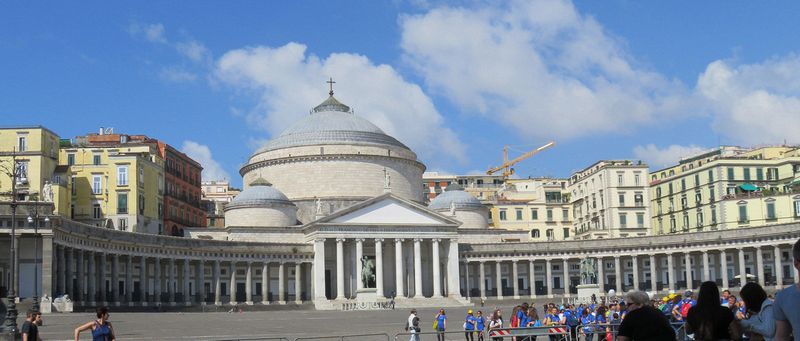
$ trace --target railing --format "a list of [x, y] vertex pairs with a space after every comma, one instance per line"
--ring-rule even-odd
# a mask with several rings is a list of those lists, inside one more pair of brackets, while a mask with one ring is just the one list
[[353, 340], [362, 340], [367, 341], [371, 340], [380, 341], [391, 341], [390, 336], [385, 333], [373, 333], [371, 334], [345, 335], [333, 336], [306, 337], [299, 337], [294, 339], [294, 341], [300, 341], [323, 340], [338, 340], [342, 341]]

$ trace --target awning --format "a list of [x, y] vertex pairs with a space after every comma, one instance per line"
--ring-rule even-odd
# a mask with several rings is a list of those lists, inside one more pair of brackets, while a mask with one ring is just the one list
[[747, 191], [755, 191], [759, 188], [758, 187], [754, 185], [749, 183], [746, 183], [739, 186], [742, 190]]
[[799, 178], [787, 184], [787, 186], [791, 186], [789, 187], [796, 186], [800, 186], [800, 178]]

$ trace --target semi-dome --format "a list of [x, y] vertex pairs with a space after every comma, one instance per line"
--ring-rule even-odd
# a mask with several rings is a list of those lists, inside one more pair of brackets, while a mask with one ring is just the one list
[[267, 181], [262, 178], [259, 178], [254, 181], [244, 190], [225, 206], [225, 223], [226, 227], [282, 227], [294, 225], [297, 221], [297, 206], [287, 198], [282, 192], [275, 188]]
[[485, 206], [477, 199], [470, 194], [466, 192], [458, 184], [451, 184], [446, 187], [445, 191], [437, 196], [430, 202], [429, 207], [431, 210], [438, 211], [450, 210], [453, 205], [455, 206], [456, 210], [472, 210], [485, 208]]
[[260, 178], [251, 183], [249, 187], [244, 190], [234, 198], [231, 202], [226, 205], [226, 209], [228, 209], [240, 206], [254, 206], [272, 204], [279, 204], [294, 205], [282, 192], [275, 188], [268, 182], [262, 178]]
[[277, 137], [268, 142], [265, 146], [258, 150], [256, 154], [279, 149], [303, 146], [340, 144], [357, 145], [361, 144], [376, 145], [386, 145], [408, 149], [403, 143], [388, 135], [379, 128], [367, 120], [357, 116], [348, 107], [337, 100], [331, 95], [328, 99], [313, 109], [311, 114], [296, 122], [286, 129]]

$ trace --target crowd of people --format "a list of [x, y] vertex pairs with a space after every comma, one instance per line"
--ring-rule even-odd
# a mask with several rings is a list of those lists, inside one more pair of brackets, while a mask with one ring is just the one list
[[[728, 290], [720, 292], [716, 282], [708, 281], [702, 283], [696, 295], [691, 291], [657, 298], [641, 291], [631, 291], [618, 301], [594, 300], [590, 303], [574, 305], [549, 303], [541, 306], [525, 303], [516, 306], [512, 309], [508, 320], [504, 319], [501, 310], [496, 308], [489, 312], [468, 310], [460, 325], [467, 341], [482, 340], [486, 337], [491, 337], [495, 340], [503, 340], [503, 336], [495, 335], [492, 331], [519, 328], [549, 329], [556, 325], [560, 331], [528, 334], [549, 334], [549, 340], [554, 341], [568, 333], [572, 340], [602, 341], [673, 340], [680, 339], [707, 340], [791, 340], [800, 341], [800, 283], [781, 290], [773, 299], [758, 283], [747, 283], [741, 289], [738, 298]], [[444, 334], [447, 329], [447, 316], [443, 309], [435, 315], [433, 328], [438, 340], [445, 340]], [[411, 341], [417, 341], [421, 332], [418, 314], [413, 310], [406, 330], [411, 333]], [[800, 239], [793, 247], [794, 267], [800, 270]], [[511, 336], [512, 341], [536, 341], [535, 335]]]

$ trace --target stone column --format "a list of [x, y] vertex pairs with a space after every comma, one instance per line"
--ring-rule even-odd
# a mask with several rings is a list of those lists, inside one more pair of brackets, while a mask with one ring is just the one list
[[783, 288], [783, 277], [780, 246], [775, 244], [774, 249], [774, 274], [777, 288]]
[[384, 239], [375, 239], [376, 271], [376, 296], [380, 298], [384, 297], [383, 270], [383, 252], [382, 247]]
[[766, 285], [765, 282], [764, 269], [763, 256], [761, 247], [759, 246], [760, 247], [756, 247], [756, 265], [758, 280], [759, 284], [763, 287], [767, 286]]
[[236, 261], [231, 261], [229, 265], [230, 269], [229, 273], [230, 277], [229, 282], [230, 289], [229, 290], [230, 293], [229, 302], [232, 306], [237, 304], [236, 298], [237, 294], [236, 277]]
[[118, 288], [119, 286], [119, 254], [112, 254], [112, 264], [111, 273], [112, 271], [110, 287], [111, 296], [111, 300], [115, 306], [120, 306], [120, 293]]
[[632, 256], [633, 274], [633, 290], [639, 290], [639, 262], [637, 254]]
[[702, 255], [703, 267], [703, 281], [711, 281], [709, 264], [708, 253], [707, 251], [703, 251], [701, 257]]
[[126, 271], [125, 294], [125, 299], [129, 307], [133, 305], [133, 260], [131, 255], [126, 255]]
[[395, 271], [396, 293], [396, 297], [405, 297], [404, 291], [404, 286], [405, 282], [403, 274], [404, 274], [403, 267], [404, 264], [403, 259], [403, 252], [402, 248], [403, 244], [403, 239], [395, 239]]
[[536, 294], [535, 273], [535, 265], [533, 260], [529, 260], [529, 279], [530, 297], [532, 298], [536, 298]]
[[485, 268], [484, 261], [479, 261], [479, 276], [480, 284], [479, 282], [480, 297], [485, 300], [486, 298], [486, 293], [485, 272]]
[[[182, 281], [183, 285], [182, 287], [184, 303], [185, 306], [191, 306], [191, 292], [190, 287], [191, 277], [190, 273], [191, 267], [189, 258], [183, 258], [183, 277]], [[194, 290], [198, 290], [197, 286]]]
[[[262, 286], [261, 290], [262, 300], [262, 304], [265, 305], [269, 304], [269, 264], [266, 260], [262, 264], [262, 276], [261, 280]], [[325, 299], [324, 284], [321, 297], [317, 296], [319, 290], [315, 288], [315, 298], [321, 299]], [[317, 268], [317, 254], [315, 250], [315, 253], [314, 267]], [[316, 250], [317, 245], [317, 241], [315, 241], [315, 248]], [[324, 259], [324, 254], [322, 256]], [[324, 243], [324, 240], [321, 242]], [[323, 279], [324, 281], [324, 274]]]
[[95, 257], [95, 253], [88, 251], [88, 269], [87, 292], [87, 299], [84, 299], [84, 301], [88, 301], [91, 306], [97, 306], [97, 275]]
[[422, 281], [421, 258], [421, 243], [422, 239], [414, 239], [414, 275], [415, 291], [414, 298], [423, 298], [422, 287]]
[[[74, 268], [73, 264], [74, 260], [74, 249], [69, 247], [66, 251], [66, 263], [65, 272], [66, 292], [70, 297], [74, 297], [73, 278]], [[17, 265], [16, 268], [18, 272], [20, 268]], [[17, 281], [16, 285], [18, 285], [19, 279], [17, 277]], [[17, 294], [20, 293], [17, 287]], [[17, 257], [19, 257], [19, 252], [17, 252]], [[19, 242], [16, 244], [19, 245]]]
[[295, 291], [295, 303], [297, 304], [301, 304], [302, 302], [302, 287], [301, 283], [302, 273], [302, 263], [296, 261], [295, 266], [295, 281], [294, 285]]
[[495, 275], [497, 291], [497, 296], [496, 294], [497, 299], [502, 300], [503, 298], [502, 276], [502, 265], [500, 260], [496, 260], [498, 261], [495, 261]]
[[147, 266], [146, 257], [142, 256], [140, 258], [140, 269], [139, 276], [140, 286], [139, 299], [141, 307], [147, 306], [148, 296], [147, 298], [149, 284], [148, 283]]
[[248, 261], [246, 263], [246, 268], [245, 291], [245, 305], [253, 305], [252, 294], [252, 262]]
[[437, 298], [442, 297], [441, 284], [441, 279], [439, 249], [439, 245], [440, 239], [432, 239], [432, 255], [433, 277], [433, 293], [432, 297]]
[[623, 292], [622, 269], [620, 262], [620, 256], [614, 256], [615, 267], [616, 285], [616, 292], [620, 294], [624, 293]]
[[668, 287], [670, 291], [674, 291], [675, 289], [675, 274], [674, 272], [673, 253], [667, 253], [668, 269]]
[[336, 300], [345, 300], [344, 289], [344, 265], [343, 244], [345, 239], [341, 238], [336, 238], [336, 247], [337, 285], [336, 291], [337, 293]]
[[172, 307], [176, 305], [175, 292], [176, 294], [176, 267], [174, 258], [170, 258], [168, 262], [168, 286], [167, 290], [169, 299], [169, 303]]
[[519, 293], [518, 280], [519, 276], [518, 269], [518, 261], [516, 260], [512, 260], [512, 275], [513, 277], [511, 281], [512, 286], [513, 290], [513, 298], [516, 299], [520, 299]]
[[[313, 279], [314, 295], [314, 300], [327, 300], [325, 289], [326, 289], [325, 276], [325, 239], [321, 238], [314, 239], [314, 256], [312, 269], [314, 273]], [[268, 288], [268, 284], [263, 284], [262, 282], [262, 291], [265, 295], [262, 301], [267, 303], [268, 299], [265, 293], [269, 293], [263, 288]], [[266, 270], [267, 266], [265, 261], [264, 267]], [[264, 282], [268, 283], [268, 278]]]
[[107, 255], [104, 253], [99, 253], [100, 259], [100, 283], [101, 301], [104, 306], [108, 306], [108, 290], [106, 289], [107, 267]]
[[286, 302], [285, 294], [286, 294], [285, 284], [286, 280], [285, 279], [285, 264], [282, 260], [279, 264], [279, 272], [278, 295], [278, 303], [281, 304], [285, 304]]
[[154, 297], [155, 295], [154, 301], [156, 302], [156, 306], [160, 306], [162, 302], [162, 278], [161, 263], [161, 259], [156, 257], [154, 260]]
[[465, 296], [468, 300], [469, 299], [471, 295], [471, 287], [470, 278], [469, 261], [465, 259], [464, 265], [465, 265], [464, 269], [465, 269]]
[[550, 259], [546, 259], [546, 269], [547, 291], [547, 297], [552, 299], [553, 295], [552, 291], [553, 283], [552, 270], [551, 261]]
[[221, 290], [220, 261], [218, 260], [214, 260], [212, 270], [212, 279], [214, 287], [214, 303], [217, 307], [222, 305], [221, 297], [222, 295]]
[[720, 263], [721, 271], [722, 285], [722, 289], [729, 289], [729, 281], [728, 272], [726, 251], [721, 249], [720, 254]]
[[686, 285], [686, 290], [692, 290], [693, 287], [692, 282], [693, 281], [691, 261], [692, 257], [691, 258], [691, 253], [687, 251], [687, 252], [684, 253], [684, 258], [685, 265], [684, 267], [686, 275], [685, 274], [687, 284]]
[[77, 287], [78, 285], [77, 295], [75, 299], [81, 303], [87, 302], [86, 287], [86, 276], [84, 268], [85, 264], [84, 258], [85, 258], [83, 250], [78, 250], [77, 261], [78, 265], [77, 270]]
[[201, 305], [205, 305], [206, 301], [205, 278], [205, 262], [202, 258], [197, 261], [195, 271], [195, 280], [196, 282], [195, 287], [196, 295], [196, 299]]
[[[40, 251], [41, 259], [41, 266], [40, 270], [41, 282], [41, 290], [40, 295], [42, 296], [46, 295], [49, 297], [53, 297], [53, 286], [55, 278], [53, 271], [55, 269], [55, 265], [53, 261], [53, 257], [55, 254], [53, 249], [54, 245], [52, 235], [40, 235], [41, 241], [41, 247]], [[78, 286], [75, 291], [75, 297], [83, 297], [82, 292], [82, 287]]]
[[451, 297], [461, 297], [460, 290], [459, 270], [458, 261], [458, 250], [459, 246], [457, 241], [455, 238], [449, 239], [448, 244], [446, 271], [447, 279], [447, 295]]
[[57, 290], [56, 290], [59, 295], [66, 292], [66, 266], [65, 247], [58, 244], [57, 249], [58, 264], [57, 267]]
[[356, 268], [355, 273], [357, 293], [361, 291], [364, 287], [363, 282], [360, 277], [363, 270], [362, 258], [363, 256], [363, 243], [364, 239], [362, 238], [355, 239], [356, 262]]
[[738, 256], [739, 270], [739, 274], [740, 278], [739, 285], [740, 288], [744, 286], [747, 281], [746, 267], [744, 253], [744, 249], [742, 248], [738, 248]]
[[569, 288], [570, 287], [569, 266], [569, 261], [566, 257], [563, 260], [563, 278], [564, 276], [563, 282], [565, 297], [570, 297], [571, 295]]
[[657, 284], [659, 276], [658, 277], [657, 261], [655, 255], [651, 254], [649, 257], [650, 263], [651, 290], [653, 293], [657, 292]]

